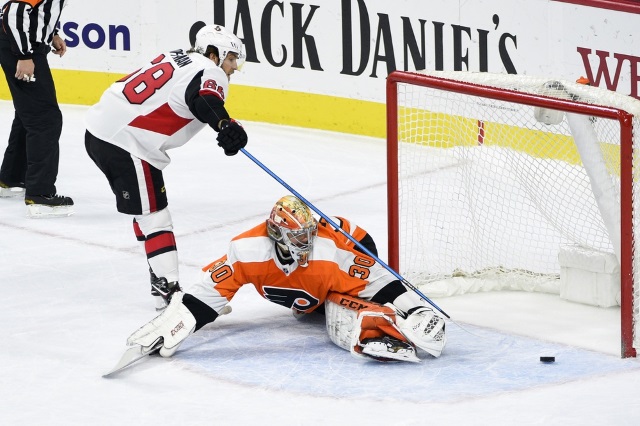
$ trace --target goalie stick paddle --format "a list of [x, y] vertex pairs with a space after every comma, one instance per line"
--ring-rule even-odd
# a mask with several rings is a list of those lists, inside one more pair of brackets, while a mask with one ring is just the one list
[[118, 362], [111, 370], [101, 376], [104, 378], [109, 378], [141, 359], [158, 351], [162, 346], [163, 342], [162, 343], [162, 339], [149, 349], [145, 350], [141, 345], [136, 345], [126, 350]]
[[412, 284], [389, 266], [356, 240], [355, 238], [345, 231], [331, 219], [316, 207], [278, 176], [252, 155], [243, 147], [239, 150], [268, 174], [308, 206], [321, 217], [325, 220], [335, 229], [340, 232], [357, 246], [361, 250], [372, 258], [386, 269], [405, 285], [447, 318], [450, 319], [450, 316]]

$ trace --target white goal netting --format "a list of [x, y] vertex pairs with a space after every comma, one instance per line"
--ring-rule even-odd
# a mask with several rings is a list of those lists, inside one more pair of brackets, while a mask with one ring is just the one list
[[[389, 121], [390, 229], [397, 223], [397, 232], [390, 231], [390, 263], [407, 279], [431, 297], [489, 290], [522, 290], [558, 293], [560, 272], [558, 257], [561, 247], [574, 247], [613, 255], [631, 277], [624, 300], [629, 301], [631, 324], [638, 318], [639, 293], [632, 284], [638, 281], [633, 242], [638, 219], [635, 195], [639, 189], [634, 147], [640, 142], [640, 101], [621, 94], [572, 82], [513, 75], [461, 72], [434, 72], [422, 74], [401, 72], [392, 95]], [[614, 109], [630, 114], [625, 121], [615, 114]], [[633, 346], [640, 347], [637, 337]]]

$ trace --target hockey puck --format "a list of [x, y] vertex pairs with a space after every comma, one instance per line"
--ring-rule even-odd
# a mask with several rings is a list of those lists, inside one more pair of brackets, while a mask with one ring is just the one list
[[555, 362], [555, 357], [553, 356], [541, 356], [540, 358], [540, 362], [547, 363], [551, 363]]

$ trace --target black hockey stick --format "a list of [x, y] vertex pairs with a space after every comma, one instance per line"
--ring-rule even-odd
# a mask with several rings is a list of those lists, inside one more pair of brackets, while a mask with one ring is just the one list
[[345, 231], [331, 219], [285, 182], [262, 163], [253, 156], [246, 150], [246, 149], [242, 148], [239, 150], [266, 172], [294, 195], [301, 200], [334, 228], [341, 233], [351, 241], [360, 249], [365, 253], [371, 257], [391, 273], [407, 287], [415, 292], [419, 296], [446, 317], [450, 319], [450, 316], [425, 295], [416, 287], [408, 281], [355, 239], [355, 238]]

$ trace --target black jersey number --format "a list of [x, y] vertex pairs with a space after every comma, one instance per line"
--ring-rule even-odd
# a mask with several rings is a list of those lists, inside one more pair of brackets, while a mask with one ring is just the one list
[[135, 75], [124, 87], [123, 94], [131, 104], [142, 104], [171, 79], [175, 70], [174, 66], [169, 62], [162, 62], [166, 55], [160, 55], [151, 62], [154, 65], [142, 71], [138, 71]]

